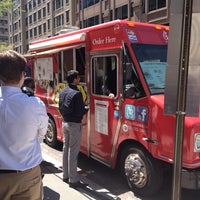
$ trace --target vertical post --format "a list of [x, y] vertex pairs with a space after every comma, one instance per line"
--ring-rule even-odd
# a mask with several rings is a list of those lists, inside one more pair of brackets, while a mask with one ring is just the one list
[[183, 3], [183, 8], [182, 27], [181, 48], [180, 54], [179, 65], [178, 89], [177, 97], [176, 116], [176, 128], [175, 137], [174, 158], [173, 179], [173, 181], [172, 200], [180, 200], [181, 198], [181, 177], [182, 161], [183, 147], [184, 131], [184, 127], [186, 104], [187, 89], [187, 85], [189, 62], [190, 39], [191, 28], [192, 14], [192, 10], [193, 0], [184, 0]]

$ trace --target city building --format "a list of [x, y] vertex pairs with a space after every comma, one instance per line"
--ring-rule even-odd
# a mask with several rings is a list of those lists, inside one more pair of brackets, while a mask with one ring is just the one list
[[9, 43], [13, 45], [14, 50], [24, 54], [28, 52], [28, 47], [30, 42], [36, 40], [53, 36], [69, 30], [69, 28], [83, 28], [117, 19], [124, 19], [149, 23], [168, 24], [169, 22], [169, 14], [170, 0], [25, 0], [13, 0], [14, 5], [13, 12], [9, 19]]
[[9, 33], [8, 30], [8, 14], [4, 12], [3, 12], [1, 17], [0, 18], [0, 45], [8, 45], [9, 43], [8, 37]]

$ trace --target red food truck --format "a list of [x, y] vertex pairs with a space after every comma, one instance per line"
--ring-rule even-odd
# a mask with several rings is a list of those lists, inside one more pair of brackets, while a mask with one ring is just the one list
[[[158, 191], [162, 185], [163, 181], [163, 171], [165, 164], [173, 165], [175, 126], [175, 116], [168, 116], [164, 115], [164, 99], [165, 75], [167, 64], [167, 51], [169, 27], [165, 26], [141, 23], [122, 20], [114, 21], [79, 30], [70, 30], [66, 33], [40, 40], [31, 43], [29, 49], [31, 54], [27, 55], [30, 61], [30, 69], [36, 83], [36, 96], [40, 97], [46, 105], [47, 112], [49, 116], [49, 127], [45, 138], [48, 145], [53, 147], [57, 145], [58, 141], [63, 141], [62, 122], [62, 118], [58, 109], [59, 92], [66, 86], [66, 72], [71, 69], [75, 69], [79, 71], [81, 79], [80, 88], [82, 92], [85, 103], [89, 106], [89, 111], [84, 117], [82, 121], [82, 135], [81, 152], [112, 168], [119, 166], [131, 190], [135, 193], [141, 195], [151, 195]], [[183, 156], [182, 187], [197, 189], [200, 185], [200, 152], [200, 118], [185, 117], [185, 126]]]

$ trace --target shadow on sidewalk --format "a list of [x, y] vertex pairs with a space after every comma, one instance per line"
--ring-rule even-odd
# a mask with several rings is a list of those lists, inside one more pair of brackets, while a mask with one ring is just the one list
[[48, 174], [61, 173], [62, 171], [62, 170], [56, 167], [51, 163], [46, 161], [42, 161], [41, 165], [39, 166], [41, 166], [42, 174]]
[[[41, 165], [40, 165], [41, 167], [42, 175], [45, 176], [45, 174], [52, 174], [61, 173], [62, 171], [62, 170], [56, 167], [51, 163], [46, 161], [42, 161]], [[60, 200], [60, 194], [56, 192], [50, 188], [46, 186], [43, 186], [43, 193], [44, 195], [43, 200]]]
[[121, 198], [114, 196], [108, 191], [105, 190], [101, 188], [100, 190], [99, 188], [99, 191], [91, 187], [89, 187], [82, 189], [83, 188], [79, 189], [76, 189], [82, 193], [82, 195], [83, 195], [87, 197], [94, 198], [96, 200], [121, 200]]
[[60, 200], [60, 196], [59, 193], [56, 192], [52, 190], [48, 187], [46, 186], [43, 187], [44, 196], [43, 200]]

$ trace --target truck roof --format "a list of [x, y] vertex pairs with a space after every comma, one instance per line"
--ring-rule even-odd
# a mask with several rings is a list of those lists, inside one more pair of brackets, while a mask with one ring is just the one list
[[71, 46], [72, 47], [78, 45], [84, 44], [86, 41], [87, 35], [94, 32], [98, 35], [98, 31], [101, 30], [107, 29], [110, 27], [114, 27], [113, 31], [114, 30], [120, 29], [120, 27], [129, 27], [131, 28], [136, 26], [137, 27], [144, 27], [147, 29], [152, 28], [152, 27], [158, 30], [162, 29], [169, 30], [169, 28], [170, 27], [156, 24], [149, 24], [124, 20], [117, 20], [113, 21], [97, 25], [73, 31], [55, 36], [35, 41], [30, 43], [29, 48], [30, 53], [36, 53], [38, 52], [50, 50], [58, 48], [67, 48], [67, 46]]

